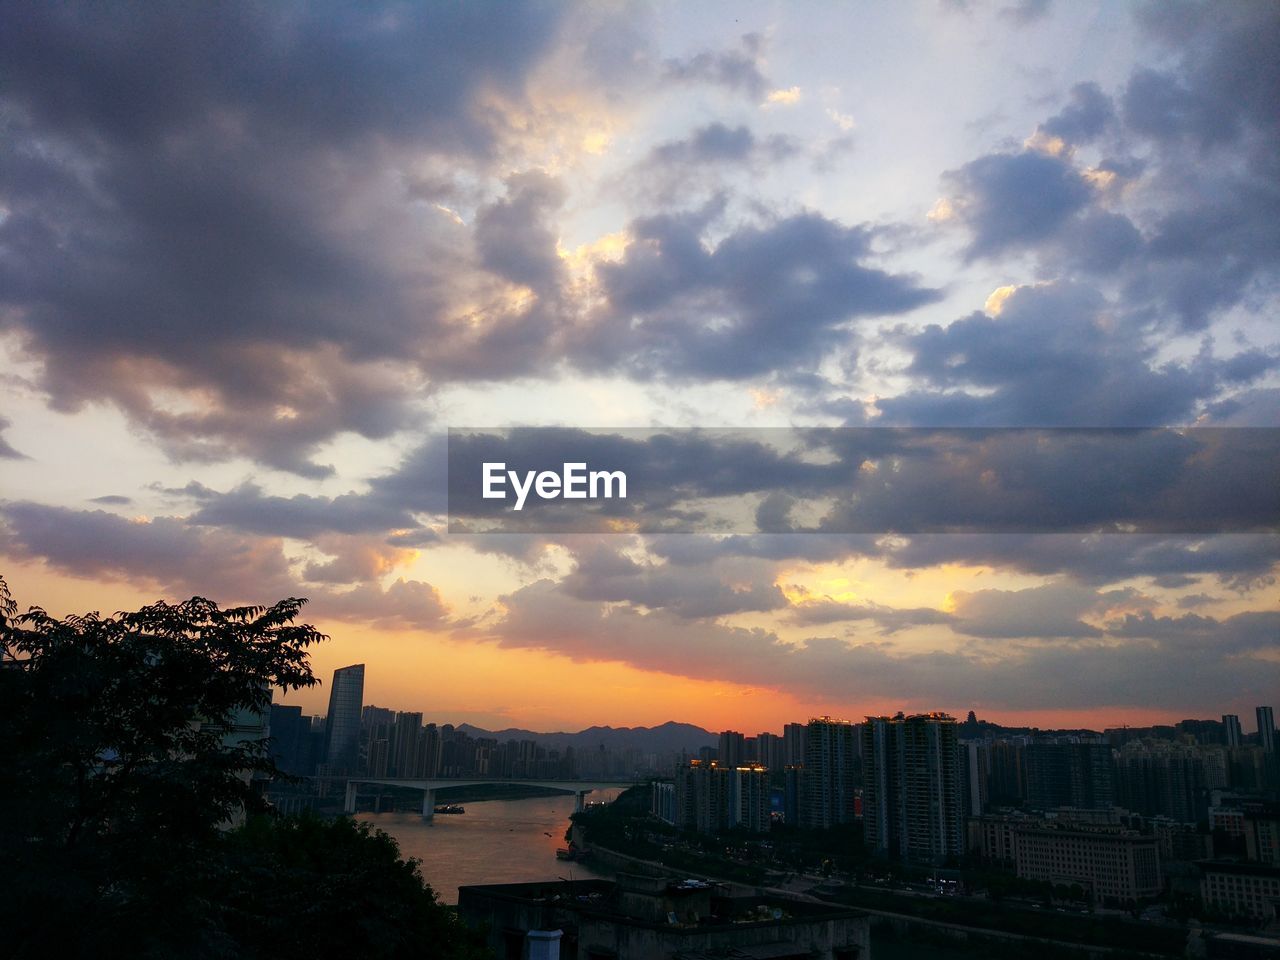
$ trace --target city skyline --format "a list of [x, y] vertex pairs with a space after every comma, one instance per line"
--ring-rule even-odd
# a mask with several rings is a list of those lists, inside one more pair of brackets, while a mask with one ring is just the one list
[[[827, 738], [842, 726], [903, 719], [907, 712], [899, 709], [893, 716], [866, 714], [860, 716], [840, 717], [810, 715], [802, 720], [792, 720], [773, 730], [758, 730], [753, 734], [730, 727], [715, 729], [699, 727], [705, 733], [718, 738], [718, 760], [729, 766], [760, 762], [767, 751], [776, 751], [777, 755], [803, 754], [807, 749], [817, 749], [816, 742], [809, 738], [805, 749], [797, 749], [789, 740], [792, 730], [797, 730], [804, 742], [803, 728], [819, 727]], [[325, 720], [334, 714], [336, 703], [340, 712], [345, 713], [344, 724], [350, 724], [355, 706], [359, 707], [356, 725], [370, 723], [370, 716], [380, 716], [385, 724], [400, 723], [407, 719], [416, 719], [416, 727], [466, 727], [494, 734], [517, 732], [541, 735], [575, 735], [589, 730], [518, 730], [514, 728], [485, 730], [465, 721], [456, 725], [444, 718], [432, 718], [421, 710], [403, 710], [397, 707], [362, 702], [365, 663], [337, 667], [332, 678], [333, 691], [344, 685], [351, 689], [346, 696], [330, 691], [327, 712], [301, 715], [314, 720]], [[1257, 728], [1252, 734], [1242, 728], [1238, 714], [1221, 714], [1220, 719], [1184, 717], [1166, 724], [1155, 723], [1149, 726], [1175, 728], [1187, 722], [1217, 724], [1221, 727], [1224, 746], [1241, 747], [1244, 738], [1251, 737], [1264, 752], [1274, 752], [1274, 713], [1271, 705], [1256, 705], [1254, 712]], [[1104, 725], [1064, 728], [1040, 728], [1033, 725], [997, 724], [1012, 730], [1027, 728], [1043, 732], [1082, 731], [1100, 734], [1112, 729], [1128, 729], [1128, 724], [1117, 727]], [[927, 710], [912, 716], [958, 720], [963, 713], [968, 721], [991, 723], [989, 718], [977, 716], [975, 711]], [[649, 730], [673, 724], [697, 727], [674, 717], [653, 726], [615, 727], [608, 725], [596, 725], [616, 730]], [[324, 752], [329, 760], [331, 735], [326, 722]], [[273, 702], [273, 705], [300, 712], [301, 706], [295, 703]], [[748, 740], [756, 753], [748, 761], [746, 747]], [[767, 768], [780, 767], [781, 763], [764, 763]], [[827, 749], [840, 753], [841, 749], [828, 744]], [[763, 745], [758, 741], [766, 737], [771, 739]], [[346, 679], [351, 677], [359, 677], [353, 684]]]
[[[711, 729], [781, 730], [796, 718], [947, 711], [1042, 728], [1132, 726], [1230, 714], [1247, 719], [1280, 687], [1280, 508], [1273, 479], [1280, 414], [1280, 93], [1275, 66], [1280, 20], [1275, 4], [995, 2], [841, 6], [572, 4], [154, 7], [12, 4], [0, 16], [0, 526], [0, 567], [17, 600], [66, 615], [204, 595], [223, 605], [309, 597], [302, 616], [332, 637], [311, 655], [317, 676], [368, 663], [364, 700], [491, 729], [563, 730], [687, 721]], [[684, 435], [643, 447], [667, 512], [688, 519], [726, 490], [747, 499], [753, 532], [615, 533], [460, 533], [450, 527], [445, 439], [454, 428], [563, 427], [564, 464], [581, 460], [584, 428], [1165, 428], [1102, 448], [980, 433], [970, 442], [904, 443], [893, 433], [787, 454]], [[793, 532], [840, 529], [850, 502], [890, 520], [866, 534]], [[329, 685], [279, 700], [323, 714]], [[978, 519], [958, 533], [946, 531], [947, 507]], [[1223, 478], [1242, 494], [1198, 507]]]

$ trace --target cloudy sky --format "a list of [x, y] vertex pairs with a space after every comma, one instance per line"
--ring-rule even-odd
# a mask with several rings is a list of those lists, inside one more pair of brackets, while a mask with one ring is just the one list
[[[1242, 713], [1280, 692], [1280, 600], [1271, 454], [1157, 434], [1125, 449], [1123, 475], [1094, 471], [1087, 448], [1047, 460], [996, 442], [906, 464], [893, 494], [869, 488], [876, 510], [912, 503], [924, 531], [952, 494], [988, 520], [951, 533], [793, 533], [793, 496], [815, 472], [747, 448], [669, 448], [658, 476], [678, 490], [718, 467], [718, 485], [759, 495], [756, 532], [450, 534], [446, 515], [444, 439], [449, 427], [712, 428], [1258, 427], [1280, 426], [1280, 60], [1280, 7], [1266, 3], [921, 2], [914, 4], [245, 4], [193, 5], [5, 4], [0, 28], [0, 567], [20, 601], [65, 614], [203, 594], [224, 603], [309, 596], [308, 615], [333, 637], [313, 658], [318, 672], [366, 661], [366, 700], [448, 721], [548, 729], [682, 720], [755, 731], [814, 715], [940, 708], [1012, 721], [1096, 726]], [[1245, 492], [1206, 512], [1182, 497], [1227, 472]], [[1147, 533], [1099, 533], [1111, 496]], [[1011, 476], [1040, 493], [1002, 500]], [[300, 701], [321, 711], [324, 689]]]

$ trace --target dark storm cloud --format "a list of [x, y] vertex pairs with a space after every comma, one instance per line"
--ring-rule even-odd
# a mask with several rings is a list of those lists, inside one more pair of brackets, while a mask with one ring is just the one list
[[787, 608], [785, 618], [788, 622], [806, 626], [820, 626], [834, 623], [868, 621], [875, 623], [882, 634], [889, 635], [913, 626], [945, 625], [953, 623], [954, 617], [949, 613], [931, 608], [897, 608], [872, 602], [846, 603], [828, 599], [810, 599]]
[[159, 589], [175, 598], [198, 594], [223, 602], [267, 602], [290, 595], [311, 598], [315, 616], [383, 627], [437, 628], [449, 621], [448, 611], [434, 586], [421, 581], [398, 579], [386, 588], [369, 581], [344, 590], [317, 584], [303, 585], [295, 574], [278, 538], [249, 536], [191, 524], [179, 517], [158, 517], [145, 521], [128, 520], [102, 511], [81, 511], [26, 502], [10, 502], [0, 505], [0, 548], [10, 557], [43, 562], [54, 569], [73, 576], [125, 581]]
[[506, 197], [479, 210], [476, 219], [476, 239], [482, 267], [512, 283], [525, 285], [542, 294], [556, 290], [563, 279], [564, 265], [556, 253], [556, 230], [548, 223], [548, 216], [556, 211], [566, 200], [566, 190], [557, 180], [541, 172], [529, 172], [508, 178]]
[[129, 505], [133, 502], [132, 498], [122, 495], [104, 495], [98, 497], [90, 498], [89, 502], [110, 506], [125, 506]]
[[182, 594], [210, 594], [216, 599], [247, 599], [289, 595], [294, 586], [279, 540], [250, 538], [227, 531], [193, 527], [180, 518], [158, 517], [142, 523], [102, 511], [81, 511], [26, 502], [9, 502], [0, 507], [4, 525], [0, 530], [0, 545], [8, 555], [22, 559], [41, 560], [58, 571], [74, 576], [148, 583]]
[[1173, 578], [1182, 586], [1207, 577], [1231, 589], [1245, 591], [1273, 583], [1275, 567], [1280, 561], [1280, 538], [1273, 534], [1242, 534], [1192, 538], [1139, 535], [1107, 535], [1080, 537], [1062, 534], [955, 534], [911, 537], [900, 540], [885, 538], [865, 548], [898, 569], [939, 566], [950, 563], [990, 566], [1044, 576], [1067, 575], [1086, 583], [1107, 584], [1140, 577]]
[[1081, 616], [1099, 604], [1099, 596], [1093, 589], [1070, 582], [1055, 582], [1020, 590], [989, 589], [974, 591], [957, 591], [952, 594], [954, 613], [952, 627], [957, 633], [988, 639], [1043, 638], [1089, 638], [1102, 636], [1102, 630], [1082, 620]]
[[911, 570], [955, 564], [1010, 570], [1040, 576], [1068, 576], [1085, 584], [1102, 585], [1138, 578], [1176, 578], [1180, 588], [1206, 578], [1241, 592], [1274, 583], [1274, 569], [1280, 561], [1280, 538], [1273, 534], [1238, 534], [1195, 537], [1173, 537], [1146, 535], [1000, 534], [955, 533], [907, 536], [777, 534], [692, 537], [685, 535], [650, 536], [645, 539], [650, 553], [687, 568], [710, 564], [725, 556], [751, 557], [775, 561], [825, 563], [860, 558], [878, 558], [894, 569]]
[[[1135, 327], [1169, 324], [1191, 330], [1205, 329], [1222, 312], [1243, 303], [1251, 308], [1275, 290], [1280, 258], [1280, 117], [1273, 105], [1280, 100], [1280, 72], [1274, 52], [1280, 41], [1280, 9], [1274, 4], [1181, 4], [1150, 4], [1138, 12], [1145, 33], [1171, 53], [1161, 68], [1138, 67], [1113, 99], [1093, 82], [1073, 87], [1068, 105], [1040, 126], [1041, 137], [1061, 137], [1068, 146], [1048, 155], [1029, 150], [983, 156], [948, 176], [957, 218], [971, 234], [967, 258], [1036, 255], [1042, 276], [1104, 276], [1121, 281], [1118, 315]], [[1103, 152], [1090, 188], [1073, 146], [1095, 144]], [[1107, 184], [1107, 172], [1119, 178]]]
[[400, 578], [384, 589], [376, 583], [365, 583], [347, 591], [311, 591], [313, 602], [310, 612], [319, 617], [330, 618], [382, 628], [397, 629], [402, 628], [429, 629], [440, 628], [451, 622], [448, 611], [437, 589], [429, 583]]
[[1181, 188], [1216, 196], [1209, 202], [1194, 203], [1159, 216], [1151, 225], [1146, 259], [1132, 275], [1125, 292], [1130, 299], [1162, 306], [1187, 329], [1203, 329], [1216, 314], [1248, 298], [1250, 294], [1276, 288], [1276, 264], [1280, 262], [1280, 189], [1275, 182], [1226, 174], [1208, 181], [1200, 174], [1182, 182]]
[[1092, 189], [1067, 159], [1030, 150], [1017, 153], [989, 154], [945, 175], [952, 192], [955, 213], [973, 235], [965, 253], [968, 260], [999, 255], [1024, 248], [1047, 238], [1090, 201]]
[[759, 138], [745, 125], [729, 126], [717, 121], [692, 131], [687, 137], [660, 143], [620, 178], [616, 188], [633, 195], [646, 206], [689, 206], [697, 195], [703, 194], [713, 197], [724, 194], [729, 177], [739, 170], [756, 176], [771, 166], [799, 156], [802, 151], [800, 142], [792, 137], [777, 135]]
[[195, 481], [181, 488], [163, 491], [169, 495], [193, 501], [197, 505], [188, 522], [201, 526], [225, 528], [263, 536], [286, 537], [313, 541], [332, 535], [351, 537], [379, 537], [390, 547], [422, 547], [438, 542], [439, 534], [420, 524], [420, 516], [443, 515], [447, 508], [447, 465], [444, 436], [433, 436], [409, 452], [393, 471], [370, 479], [367, 491], [328, 496], [297, 494], [287, 497], [267, 493], [258, 483], [246, 482], [228, 491], [219, 491]]
[[[410, 157], [458, 157], [481, 169], [495, 158], [506, 132], [502, 114], [481, 106], [478, 98], [497, 94], [519, 104], [527, 74], [549, 48], [569, 8], [520, 4], [411, 7], [282, 4], [193, 7], [7, 4], [0, 33], [0, 101], [5, 131], [0, 148], [0, 197], [8, 212], [0, 226], [0, 295], [7, 324], [26, 335], [53, 406], [67, 411], [100, 400], [112, 401], [182, 458], [246, 456], [317, 477], [328, 469], [309, 460], [318, 445], [343, 430], [379, 439], [407, 423], [411, 371], [431, 367], [422, 355], [449, 297], [451, 270], [465, 256], [446, 222], [427, 230], [383, 186]], [[155, 396], [167, 390], [193, 397], [183, 413]], [[406, 265], [403, 249], [419, 249], [422, 260]]]
[[1013, 532], [1126, 529], [1173, 532], [1247, 530], [1280, 530], [1280, 496], [1271, 480], [1280, 470], [1280, 431], [1211, 431], [1205, 434], [1164, 431], [1000, 431], [903, 432], [896, 448], [879, 455], [866, 447], [862, 431], [831, 431], [826, 446], [841, 455], [850, 496], [838, 499], [819, 527], [835, 532], [985, 530]]
[[1228, 622], [1209, 627], [1202, 642], [1188, 647], [1155, 639], [1083, 639], [1071, 644], [1011, 644], [996, 656], [989, 650], [911, 653], [884, 643], [851, 643], [828, 637], [809, 638], [802, 644], [785, 643], [774, 632], [682, 619], [666, 611], [652, 612], [573, 599], [548, 580], [540, 580], [502, 598], [506, 613], [491, 634], [504, 645], [549, 650], [582, 661], [619, 661], [648, 670], [689, 677], [708, 677], [800, 695], [852, 699], [883, 696], [885, 690], [908, 691], [913, 704], [928, 706], [975, 703], [1014, 709], [1125, 706], [1189, 709], [1186, 676], [1197, 677], [1195, 707], [1208, 709], [1246, 693], [1262, 695], [1280, 681], [1280, 664], [1250, 654], [1225, 659], [1215, 647], [1216, 639], [1235, 628]]
[[671, 566], [637, 562], [601, 543], [575, 551], [576, 568], [560, 582], [560, 590], [579, 600], [629, 603], [636, 606], [669, 611], [682, 618], [713, 618], [737, 613], [775, 610], [787, 605], [786, 597], [773, 581], [773, 571], [771, 565], [747, 562], [721, 564], [717, 569], [690, 570]]
[[1202, 402], [1215, 398], [1225, 383], [1244, 371], [1255, 374], [1277, 365], [1276, 357], [1251, 359], [1244, 369], [1202, 356], [1187, 362], [1155, 362], [1156, 347], [1134, 328], [1107, 319], [1105, 300], [1093, 289], [1072, 283], [1017, 288], [1005, 301], [997, 317], [978, 312], [945, 326], [934, 325], [902, 334], [901, 343], [913, 356], [907, 370], [929, 389], [917, 387], [876, 403], [887, 421], [895, 424], [1109, 426], [1147, 426], [1191, 421]]
[[799, 146], [790, 138], [778, 134], [760, 141], [746, 126], [729, 127], [719, 122], [714, 122], [692, 132], [687, 138], [665, 142], [654, 147], [649, 155], [648, 163], [658, 165], [691, 166], [720, 163], [743, 163], [753, 159], [780, 160], [795, 154]]
[[[1274, 54], [1280, 42], [1280, 13], [1273, 4], [1183, 3], [1169, 6], [1152, 3], [1139, 10], [1139, 21], [1149, 35], [1178, 57], [1177, 67], [1163, 71], [1137, 70], [1124, 94], [1125, 121], [1135, 130], [1161, 140], [1186, 140], [1203, 147], [1258, 137], [1274, 146], [1280, 127], [1274, 104], [1280, 99], [1280, 69]], [[1274, 167], [1276, 158], [1255, 157]]]
[[671, 58], [665, 61], [663, 76], [668, 82], [686, 84], [710, 84], [743, 94], [753, 101], [760, 101], [769, 89], [770, 82], [760, 69], [764, 45], [764, 38], [755, 33], [743, 35], [737, 49], [704, 51], [684, 59]]
[[255, 534], [306, 539], [329, 532], [346, 534], [375, 533], [418, 526], [408, 509], [383, 503], [375, 498], [356, 494], [325, 497], [300, 494], [289, 497], [268, 495], [256, 484], [246, 483], [226, 493], [220, 493], [193, 482], [181, 492], [194, 498], [200, 505], [189, 521], [195, 524], [233, 529]]
[[756, 145], [754, 136], [745, 125], [732, 128], [716, 122], [694, 131], [687, 139], [664, 142], [654, 147], [650, 154], [650, 161], [665, 164], [678, 163], [739, 162], [747, 159]]
[[1047, 135], [1059, 137], [1071, 144], [1083, 144], [1092, 142], [1102, 135], [1115, 120], [1116, 115], [1113, 102], [1095, 82], [1073, 85], [1068, 98], [1069, 102], [1060, 112], [1045, 122], [1041, 128]]
[[1220, 654], [1228, 656], [1271, 652], [1280, 646], [1280, 611], [1252, 611], [1237, 614], [1221, 620], [1195, 614], [1159, 617], [1147, 612], [1127, 615], [1106, 622], [1107, 632], [1114, 636], [1157, 640], [1171, 647], [1188, 647], [1210, 643]]
[[596, 271], [609, 302], [580, 348], [583, 358], [618, 366], [634, 375], [705, 378], [738, 378], [815, 363], [827, 349], [852, 342], [846, 325], [860, 317], [900, 314], [937, 299], [938, 292], [920, 286], [915, 277], [891, 274], [864, 264], [869, 255], [873, 232], [865, 227], [848, 227], [815, 213], [802, 213], [760, 226], [742, 225], [711, 247], [706, 241], [707, 215], [683, 213], [643, 218], [631, 224], [632, 240], [620, 262], [599, 264]]
[[443, 514], [447, 511], [448, 479], [447, 437], [443, 434], [436, 434], [429, 437], [407, 454], [394, 471], [370, 480], [370, 495], [375, 499], [415, 513]]
[[268, 5], [233, 3], [202, 9], [153, 5], [49, 4], [7, 3], [0, 50], [0, 80], [10, 101], [57, 127], [92, 130], [110, 138], [145, 139], [188, 129], [192, 117], [216, 110], [228, 111], [258, 130], [270, 129], [307, 141], [339, 142], [373, 134], [426, 138], [465, 150], [489, 146], [493, 132], [472, 109], [472, 98], [486, 82], [516, 91], [568, 8], [526, 3], [482, 3], [425, 7], [284, 3]]
[[1144, 250], [1144, 238], [1134, 223], [1125, 215], [1094, 208], [1089, 210], [1065, 224], [1050, 250], [1052, 255], [1059, 257], [1071, 270], [1094, 276], [1108, 276], [1124, 269]]

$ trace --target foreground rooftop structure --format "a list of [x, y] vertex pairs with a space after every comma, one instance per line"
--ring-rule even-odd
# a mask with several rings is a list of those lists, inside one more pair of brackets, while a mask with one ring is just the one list
[[865, 960], [871, 956], [869, 917], [859, 911], [778, 896], [734, 896], [722, 885], [700, 881], [623, 875], [615, 881], [589, 880], [466, 886], [459, 888], [458, 912], [466, 923], [485, 932], [491, 951], [502, 960], [696, 960], [709, 957], [755, 960]]

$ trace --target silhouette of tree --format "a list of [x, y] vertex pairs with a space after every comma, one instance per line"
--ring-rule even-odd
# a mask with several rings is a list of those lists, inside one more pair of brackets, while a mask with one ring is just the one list
[[[107, 617], [95, 613], [58, 619], [35, 607], [21, 614], [0, 576], [0, 902], [0, 956], [25, 957], [298, 957], [273, 930], [290, 929], [297, 943], [310, 942], [303, 930], [322, 928], [329, 932], [304, 955], [356, 957], [460, 957], [447, 945], [466, 943], [454, 920], [388, 838], [352, 824], [295, 823], [277, 818], [252, 819], [237, 831], [228, 827], [242, 816], [265, 810], [252, 777], [275, 773], [265, 741], [234, 734], [236, 723], [268, 712], [273, 686], [293, 690], [316, 685], [307, 649], [326, 638], [311, 625], [294, 623], [305, 600], [289, 598], [272, 605], [223, 608], [199, 596], [173, 606], [163, 602]], [[317, 923], [316, 906], [350, 919], [343, 902], [359, 903], [364, 913], [341, 938], [331, 922]], [[421, 950], [423, 930], [433, 930], [443, 948]]]

